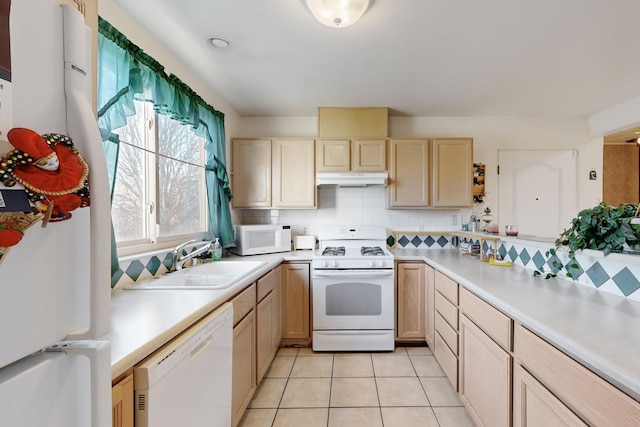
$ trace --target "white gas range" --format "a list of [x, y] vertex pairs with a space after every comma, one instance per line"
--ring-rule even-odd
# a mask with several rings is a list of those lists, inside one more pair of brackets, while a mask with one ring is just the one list
[[334, 226], [320, 229], [318, 234], [319, 248], [312, 258], [313, 298], [313, 351], [392, 351], [394, 347], [394, 257], [386, 248], [386, 228], [371, 226]]

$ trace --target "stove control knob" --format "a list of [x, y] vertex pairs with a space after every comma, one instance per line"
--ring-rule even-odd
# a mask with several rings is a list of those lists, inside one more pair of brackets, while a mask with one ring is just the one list
[[326, 267], [325, 268], [329, 266], [329, 262], [327, 260], [323, 260], [321, 263], [322, 267]]
[[338, 261], [334, 260], [333, 259], [330, 263], [331, 267], [335, 267], [334, 268], [338, 266]]
[[384, 267], [385, 265], [385, 261], [380, 260], [380, 261], [377, 262], [377, 266], [380, 267]]
[[375, 263], [376, 265], [375, 261], [371, 260], [369, 261], [368, 262], [368, 266], [371, 267], [375, 267]]

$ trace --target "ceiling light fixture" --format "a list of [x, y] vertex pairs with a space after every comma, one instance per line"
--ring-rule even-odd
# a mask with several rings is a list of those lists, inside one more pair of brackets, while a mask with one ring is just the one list
[[334, 28], [344, 28], [356, 23], [369, 7], [370, 0], [306, 0], [306, 4], [316, 19], [324, 25]]
[[220, 37], [214, 36], [209, 36], [206, 41], [209, 46], [210, 47], [214, 49], [225, 49], [230, 46], [230, 42], [229, 41]]

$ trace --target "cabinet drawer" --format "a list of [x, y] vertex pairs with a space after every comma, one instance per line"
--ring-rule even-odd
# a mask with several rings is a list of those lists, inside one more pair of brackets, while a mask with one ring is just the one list
[[434, 355], [449, 380], [456, 391], [458, 390], [458, 361], [456, 356], [452, 352], [446, 344], [440, 334], [436, 330], [435, 337], [435, 342]]
[[276, 270], [273, 270], [261, 277], [257, 282], [257, 302], [259, 302], [274, 289], [277, 280], [281, 277], [278, 275]]
[[457, 306], [458, 304], [458, 284], [440, 272], [436, 270], [435, 279], [435, 289], [438, 291], [452, 303]]
[[512, 324], [512, 320], [508, 317], [466, 289], [461, 287], [459, 293], [460, 303], [459, 307], [462, 312], [488, 335], [494, 339], [497, 343], [507, 350], [511, 350]]
[[256, 303], [256, 284], [254, 283], [238, 295], [231, 300], [233, 306], [234, 314], [233, 321], [234, 327], [239, 322], [255, 307]]
[[454, 305], [449, 302], [441, 293], [437, 292], [435, 294], [435, 304], [436, 312], [440, 314], [442, 317], [454, 330], [458, 331], [458, 308]]
[[435, 329], [441, 336], [446, 343], [453, 352], [454, 354], [458, 355], [458, 335], [456, 331], [445, 321], [439, 313], [436, 313], [435, 318]]
[[640, 403], [616, 388], [597, 375], [520, 325], [516, 325], [514, 333], [514, 353], [520, 364], [524, 367], [557, 397], [586, 421], [590, 425], [633, 426], [640, 426]]

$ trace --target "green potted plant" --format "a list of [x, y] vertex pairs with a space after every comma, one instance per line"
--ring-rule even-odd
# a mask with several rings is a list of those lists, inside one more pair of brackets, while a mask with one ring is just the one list
[[[553, 265], [559, 272], [564, 266], [567, 272], [566, 277], [574, 278], [571, 270], [578, 268], [575, 258], [575, 252], [580, 250], [589, 249], [602, 251], [606, 255], [612, 252], [621, 252], [627, 247], [636, 247], [640, 242], [640, 218], [637, 218], [639, 207], [633, 204], [623, 203], [616, 207], [602, 202], [595, 207], [583, 210], [573, 219], [569, 228], [564, 230], [555, 242], [555, 249], [551, 249], [546, 253], [547, 257], [552, 256], [555, 261]], [[567, 246], [569, 253], [569, 262], [566, 266], [561, 263], [556, 255], [556, 249]], [[543, 269], [534, 271], [534, 276], [539, 276], [544, 273]], [[557, 273], [546, 273], [545, 278], [555, 277]]]

